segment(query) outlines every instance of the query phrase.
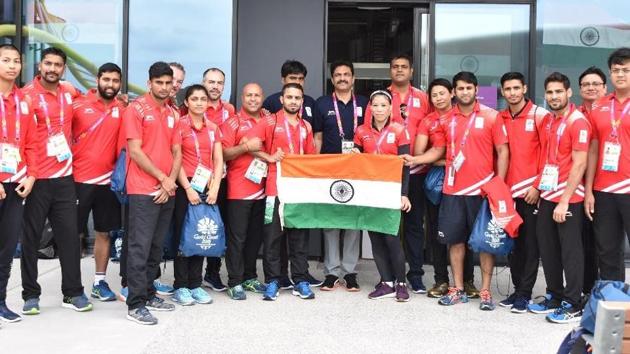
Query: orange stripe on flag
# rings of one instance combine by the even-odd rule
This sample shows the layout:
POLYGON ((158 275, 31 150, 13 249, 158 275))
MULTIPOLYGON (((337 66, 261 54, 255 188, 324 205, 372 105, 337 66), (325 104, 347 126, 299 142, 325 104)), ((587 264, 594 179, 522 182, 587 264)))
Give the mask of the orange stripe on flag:
POLYGON ((322 154, 320 155, 289 155, 281 161, 281 173, 283 177, 314 178, 332 178, 377 181, 396 182, 400 183, 402 174, 403 161, 400 157, 392 155, 358 154, 322 154))

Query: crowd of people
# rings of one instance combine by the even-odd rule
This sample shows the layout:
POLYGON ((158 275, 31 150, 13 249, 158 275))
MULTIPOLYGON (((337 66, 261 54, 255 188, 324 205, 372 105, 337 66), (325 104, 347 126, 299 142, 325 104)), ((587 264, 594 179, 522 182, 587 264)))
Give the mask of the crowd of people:
POLYGON ((309 230, 281 226, 277 185, 277 163, 289 154, 328 154, 359 153, 396 155, 403 159, 401 199, 402 225, 400 236, 369 232, 374 258, 381 279, 368 298, 410 301, 409 291, 438 299, 437 303, 448 307, 478 297, 480 310, 495 310, 490 284, 496 256, 480 252, 481 288, 475 287, 473 253, 466 245, 484 198, 481 188, 496 175, 510 187, 518 214, 523 220, 508 260, 515 292, 497 303, 515 313, 543 313, 548 321, 559 323, 575 322, 581 317, 584 294, 588 294, 596 279, 625 280, 624 245, 630 230, 630 156, 621 153, 630 147, 630 48, 617 48, 608 58, 608 75, 596 67, 587 68, 579 79, 580 107, 570 102, 573 94, 568 76, 554 71, 543 81, 547 110, 528 99, 525 75, 517 72, 504 73, 499 82, 508 107, 499 113, 477 101, 478 81, 472 72, 459 72, 450 80, 438 78, 431 82, 426 93, 412 85, 412 58, 403 54, 390 59, 391 86, 365 97, 354 93, 354 70, 352 62, 336 61, 329 66, 333 92, 315 99, 303 93, 307 70, 299 61, 287 60, 281 67, 282 90, 266 97, 259 83, 247 83, 242 89, 240 111, 222 98, 226 75, 218 68, 206 69, 201 82, 182 89, 186 69, 179 63, 155 62, 149 69, 146 93, 132 100, 121 94, 121 68, 110 62, 99 67, 95 87, 84 94, 62 79, 66 66, 66 54, 53 46, 42 50, 37 76, 21 89, 16 84, 22 68, 21 52, 11 44, 0 45, 0 103, 3 139, 0 152, 0 319, 12 323, 22 318, 6 306, 6 290, 15 249, 21 234, 22 315, 40 314, 37 251, 46 219, 50 220, 61 266, 62 305, 80 312, 93 310, 81 281, 79 234, 92 213, 95 233, 95 274, 90 296, 100 301, 125 300, 128 320, 150 325, 159 322, 151 311, 173 311, 176 306, 158 295, 168 296, 176 305, 210 304, 213 298, 204 287, 241 301, 258 292, 263 300, 275 301, 283 288, 303 299, 315 299, 314 286, 329 292, 342 286, 351 293, 361 290, 356 271, 361 230, 324 229, 324 281, 310 275, 308 259, 309 230), (221 258, 177 255, 174 260, 174 285, 159 282, 164 239, 174 224, 174 244, 179 244, 187 207, 201 203, 218 204, 226 230, 227 287, 220 278, 221 258), (115 295, 105 280, 110 251, 109 233, 125 227, 121 264, 121 292, 115 295), (109 187, 117 159, 124 158, 128 204, 121 204, 109 187), (424 184, 428 170, 445 169, 441 202, 427 201, 424 184), (425 242, 434 266, 434 284, 428 291, 423 282, 425 242), (541 259, 548 292, 539 299, 532 299, 532 292, 541 259), (263 278, 259 278, 256 263, 262 246, 263 278), (182 103, 176 102, 180 90, 184 91, 182 103))

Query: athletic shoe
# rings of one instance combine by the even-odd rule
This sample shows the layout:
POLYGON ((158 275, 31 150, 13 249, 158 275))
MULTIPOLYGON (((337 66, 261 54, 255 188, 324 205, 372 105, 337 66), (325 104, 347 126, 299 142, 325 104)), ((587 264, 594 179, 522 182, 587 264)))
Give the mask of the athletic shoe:
POLYGON ((408 280, 411 288, 414 293, 419 294, 423 294, 427 293, 427 291, 425 285, 424 285, 421 277, 414 277, 408 280))
POLYGON ((512 307, 514 303, 517 298, 517 294, 515 293, 513 293, 503 300, 499 302, 499 306, 506 308, 512 308, 512 307))
POLYGON ((254 278, 255 279, 250 279, 246 280, 241 284, 244 290, 247 291, 258 293, 264 293, 266 289, 266 285, 254 278))
POLYGON ((494 310, 496 306, 495 305, 493 301, 492 295, 488 289, 482 289, 480 292, 480 296, 481 300, 479 306, 480 310, 486 311, 490 311, 494 310))
POLYGON ((177 288, 171 298, 172 301, 179 304, 183 306, 188 306, 193 305, 195 304, 195 300, 192 296, 191 291, 187 288, 179 288, 178 290, 177 288))
POLYGON ((371 299, 376 299, 391 298, 396 297, 396 293, 395 289, 384 282, 379 282, 381 283, 377 284, 375 290, 370 293, 369 292, 368 298, 371 299))
POLYGON ((562 324, 576 322, 580 322, 582 315, 582 310, 573 306, 569 302, 562 301, 560 309, 559 307, 552 313, 547 314, 546 320, 553 323, 558 323, 562 324))
POLYGON ((306 281, 302 281, 296 284, 295 283, 292 293, 294 296, 298 296, 303 299, 314 299, 315 295, 310 288, 310 283, 306 281))
POLYGON ((99 300, 104 302, 111 301, 115 301, 116 297, 115 293, 111 290, 107 282, 101 279, 96 285, 93 285, 91 293, 91 297, 99 300))
POLYGON ((481 295, 480 294, 479 290, 477 289, 472 281, 468 281, 464 283, 464 292, 466 293, 467 297, 471 299, 473 298, 477 298, 481 295))
POLYGON ((538 314, 546 314, 554 312, 557 309, 561 307, 561 303, 559 300, 552 297, 551 294, 545 294, 547 295, 537 298, 542 298, 542 301, 535 303, 530 303, 527 307, 529 311, 538 314))
POLYGON ((283 277, 278 280, 279 289, 284 290, 289 290, 293 289, 293 284, 289 278, 287 277, 283 277))
POLYGON ((127 315, 127 319, 142 325, 156 325, 158 322, 157 318, 154 317, 146 307, 141 307, 133 310, 129 310, 127 315))
POLYGON ((360 291, 360 287, 357 281, 355 273, 345 274, 344 278, 346 290, 350 292, 356 292, 360 291))
POLYGON ((27 299, 24 304, 21 313, 25 315, 36 315, 40 314, 39 299, 40 298, 30 298, 32 299, 27 299))
POLYGON ((118 300, 124 302, 126 302, 126 300, 128 296, 128 287, 122 287, 118 296, 118 300))
POLYGON ((212 303, 213 299, 212 298, 203 288, 199 287, 198 287, 191 290, 191 294, 196 303, 201 304, 208 304, 212 303))
POLYGON ((62 307, 69 308, 79 312, 85 312, 90 311, 94 308, 92 304, 84 294, 81 295, 72 297, 68 296, 63 297, 62 307))
POLYGON ((155 279, 153 283, 155 289, 157 294, 165 296, 171 295, 173 294, 175 290, 172 286, 165 284, 161 283, 159 279, 155 279))
POLYGON ((396 300, 396 301, 401 302, 407 302, 411 299, 407 290, 407 285, 404 283, 399 283, 395 285, 396 296, 395 294, 396 300))
POLYGON ((12 311, 7 307, 5 302, 1 302, 0 305, 0 320, 11 323, 21 321, 22 319, 20 316, 12 311))
POLYGON ((512 313, 526 313, 527 311, 527 307, 529 303, 529 298, 527 298, 523 296, 517 296, 516 300, 515 300, 511 310, 512 313))
POLYGON ((175 306, 156 296, 147 301, 146 306, 147 310, 160 311, 171 311, 175 310, 175 306))
POLYGON ((310 286, 315 287, 321 287, 324 282, 315 278, 309 273, 307 272, 305 279, 309 284, 310 286))
POLYGON ((208 287, 214 291, 218 292, 222 292, 227 290, 227 287, 224 285, 219 277, 209 276, 211 275, 207 274, 204 277, 203 284, 208 287))
POLYGON ((428 297, 437 298, 439 298, 447 294, 449 289, 449 285, 447 281, 443 283, 438 283, 434 284, 432 288, 427 293, 428 297))
POLYGON ((246 300, 246 295, 245 291, 241 285, 236 285, 236 286, 229 288, 227 291, 228 296, 233 300, 246 300))
POLYGON ((279 292, 279 285, 277 281, 273 280, 267 284, 267 286, 266 290, 263 295, 263 300, 272 301, 276 300, 279 292))
POLYGON ((449 290, 447 294, 443 296, 438 300, 438 304, 446 306, 454 305, 460 303, 467 303, 469 299, 467 295, 464 291, 454 287, 448 289, 449 290))
POLYGON ((328 274, 330 275, 326 275, 324 282, 320 289, 320 290, 325 291, 331 291, 335 289, 335 288, 339 286, 339 279, 336 275, 328 274))

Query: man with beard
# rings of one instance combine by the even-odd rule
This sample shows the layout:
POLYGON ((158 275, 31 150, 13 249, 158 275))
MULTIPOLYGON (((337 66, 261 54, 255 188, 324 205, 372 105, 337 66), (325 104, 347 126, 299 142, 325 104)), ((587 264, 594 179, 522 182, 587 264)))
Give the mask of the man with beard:
POLYGON ((63 306, 78 311, 88 311, 92 309, 92 305, 84 294, 81 282, 80 261, 80 241, 78 236, 77 219, 76 191, 72 174, 72 152, 70 148, 72 132, 73 101, 79 94, 71 85, 59 82, 65 70, 66 54, 58 48, 50 47, 42 51, 39 66, 39 75, 22 90, 31 102, 37 122, 37 136, 38 174, 32 193, 26 202, 24 214, 24 231, 22 241, 21 269, 23 290, 22 296, 25 301, 22 313, 30 315, 40 314, 39 299, 41 288, 37 282, 38 270, 37 251, 46 219, 47 217, 51 224, 62 270, 62 280, 63 306))
POLYGON ((545 79, 545 98, 551 110, 544 120, 544 127, 542 156, 543 168, 534 184, 541 192, 537 220, 537 237, 549 297, 537 309, 536 313, 548 313, 546 319, 551 322, 564 323, 579 321, 581 317, 581 309, 580 302, 583 282, 584 260, 582 238, 584 187, 582 183, 587 163, 587 156, 591 132, 590 125, 584 116, 569 100, 572 94, 568 77, 555 71, 545 79))
POLYGON ((170 93, 169 100, 166 102, 174 108, 174 109, 179 111, 179 106, 181 106, 181 100, 179 103, 177 100, 177 95, 181 89, 183 85, 185 78, 186 73, 183 65, 177 62, 170 62, 169 65, 173 71, 173 87, 170 93))
POLYGON ((78 201, 78 226, 81 231, 86 224, 91 211, 93 215, 95 234, 94 255, 96 272, 91 296, 102 301, 113 301, 116 297, 105 280, 110 251, 109 232, 120 229, 121 223, 121 215, 120 204, 109 187, 111 176, 117 156, 117 145, 124 106, 116 97, 121 88, 121 70, 115 63, 106 63, 99 68, 97 75, 97 88, 89 90, 86 96, 76 101, 73 106, 74 112, 72 123, 74 141, 72 146, 73 158, 73 170, 78 201))

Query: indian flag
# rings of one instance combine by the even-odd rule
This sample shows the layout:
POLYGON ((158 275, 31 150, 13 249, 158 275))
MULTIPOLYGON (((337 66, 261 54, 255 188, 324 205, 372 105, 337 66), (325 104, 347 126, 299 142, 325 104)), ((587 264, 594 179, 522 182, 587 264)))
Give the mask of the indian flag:
POLYGON ((375 231, 393 235, 398 233, 401 215, 401 180, 403 161, 399 157, 391 155, 359 154, 323 154, 321 155, 289 155, 278 164, 277 175, 278 196, 280 201, 280 217, 285 227, 294 228, 333 228, 375 231))

